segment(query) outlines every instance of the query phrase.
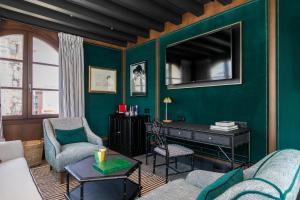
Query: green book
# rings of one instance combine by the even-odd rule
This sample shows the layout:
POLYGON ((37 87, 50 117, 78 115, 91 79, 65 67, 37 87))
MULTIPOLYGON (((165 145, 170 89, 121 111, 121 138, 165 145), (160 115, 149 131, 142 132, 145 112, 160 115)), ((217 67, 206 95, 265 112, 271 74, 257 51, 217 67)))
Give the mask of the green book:
POLYGON ((130 161, 120 158, 114 158, 110 160, 106 160, 102 162, 92 164, 94 169, 102 174, 107 174, 112 173, 126 169, 132 167, 132 163, 130 161))

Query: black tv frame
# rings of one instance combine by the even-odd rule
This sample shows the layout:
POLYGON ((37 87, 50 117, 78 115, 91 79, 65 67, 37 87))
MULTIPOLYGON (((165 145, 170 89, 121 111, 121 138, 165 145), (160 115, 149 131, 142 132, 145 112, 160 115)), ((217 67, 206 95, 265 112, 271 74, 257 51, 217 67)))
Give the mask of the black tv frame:
MULTIPOLYGON (((183 40, 174 43, 168 44, 165 50, 165 65, 166 67, 167 52, 167 48, 171 47, 184 42, 200 37, 211 34, 230 28, 235 27, 239 27, 239 43, 238 50, 239 54, 238 56, 234 56, 236 60, 235 59, 235 63, 239 66, 234 67, 233 70, 233 74, 234 74, 232 79, 216 80, 211 80, 199 81, 188 83, 172 84, 166 85, 168 90, 169 89, 182 89, 189 88, 206 87, 221 86, 242 84, 242 22, 240 21, 235 23, 215 29, 183 40)), ((230 53, 233 55, 234 51, 230 53)), ((232 47, 231 50, 233 49, 232 47)))

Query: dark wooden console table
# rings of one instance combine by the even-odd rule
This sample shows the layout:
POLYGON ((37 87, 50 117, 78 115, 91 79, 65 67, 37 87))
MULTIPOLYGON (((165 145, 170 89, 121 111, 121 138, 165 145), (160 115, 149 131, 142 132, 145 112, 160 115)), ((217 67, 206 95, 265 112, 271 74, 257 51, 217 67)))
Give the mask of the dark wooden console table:
MULTIPOLYGON (((174 139, 210 145, 218 147, 220 150, 231 163, 231 168, 234 168, 235 160, 235 148, 242 145, 248 145, 248 153, 247 157, 248 159, 248 163, 250 163, 250 130, 247 128, 240 128, 236 130, 230 131, 223 131, 211 130, 208 125, 191 124, 183 122, 174 122, 170 123, 164 123, 160 133, 165 135, 168 139, 174 139), (229 156, 223 149, 231 149, 231 155, 229 156)), ((151 154, 148 150, 149 150, 149 146, 148 136, 152 134, 152 123, 145 123, 146 125, 147 138, 146 145, 146 162, 147 164, 148 158, 151 154)))
POLYGON ((150 121, 149 115, 130 116, 126 116, 121 114, 114 114, 109 116, 109 148, 118 152, 124 155, 131 157, 137 156, 145 153, 146 139, 146 133, 145 123, 150 121))

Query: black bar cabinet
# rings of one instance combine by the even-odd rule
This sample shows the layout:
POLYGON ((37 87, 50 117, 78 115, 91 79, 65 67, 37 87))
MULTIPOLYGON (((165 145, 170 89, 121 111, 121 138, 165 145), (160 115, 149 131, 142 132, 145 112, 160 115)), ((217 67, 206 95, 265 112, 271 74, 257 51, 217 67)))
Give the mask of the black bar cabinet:
POLYGON ((130 116, 126 116, 121 114, 113 114, 109 116, 109 148, 122 154, 131 157, 137 156, 145 153, 146 141, 146 130, 145 123, 150 121, 149 115, 130 116))

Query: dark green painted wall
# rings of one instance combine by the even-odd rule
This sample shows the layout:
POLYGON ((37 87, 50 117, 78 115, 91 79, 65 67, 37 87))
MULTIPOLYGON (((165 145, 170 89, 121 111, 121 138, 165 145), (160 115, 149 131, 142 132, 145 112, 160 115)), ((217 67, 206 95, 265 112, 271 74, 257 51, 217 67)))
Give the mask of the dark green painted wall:
MULTIPOLYGON (((160 99, 166 96, 170 96, 174 99, 174 103, 170 107, 170 116, 175 119, 179 116, 184 116, 188 122, 210 124, 219 120, 230 120, 247 121, 252 131, 252 161, 254 162, 266 155, 267 145, 267 45, 267 9, 266 0, 254 0, 249 3, 204 20, 174 32, 170 33, 159 38, 160 56, 160 99), (167 90, 164 81, 165 71, 165 47, 169 44, 240 21, 243 25, 243 84, 239 85, 173 90, 167 90)), ((142 114, 145 108, 150 108, 152 118, 154 117, 155 109, 155 41, 151 41, 144 44, 131 48, 126 51, 126 104, 131 105, 136 104, 140 106, 142 114), (130 91, 129 65, 144 60, 148 61, 148 93, 146 97, 130 97, 130 91)), ((93 130, 99 134, 104 135, 107 133, 107 124, 108 114, 115 112, 115 106, 121 102, 121 73, 118 74, 118 95, 100 94, 86 94, 86 115, 93 130)), ((101 66, 116 66, 120 72, 121 60, 121 52, 119 51, 92 45, 85 45, 86 86, 87 84, 87 68, 89 64, 101 66)), ((164 119, 164 104, 160 101, 160 116, 164 119)))
MULTIPOLYGON (((190 26, 163 36, 159 39, 160 43, 160 100, 167 96, 171 96, 174 101, 169 108, 169 116, 173 119, 177 119, 177 116, 184 116, 188 122, 195 123, 211 124, 220 120, 227 120, 246 121, 253 132, 251 136, 252 144, 251 151, 252 157, 251 161, 257 161, 266 155, 267 143, 267 47, 267 8, 265 0, 256 0, 218 15, 199 22, 190 26), (242 72, 243 76, 243 83, 239 85, 187 89, 167 90, 164 79, 165 75, 165 49, 167 45, 228 25, 235 23, 240 21, 242 22, 243 52, 242 58, 243 66, 242 72)), ((161 100, 160 109, 160 116, 164 119, 165 106, 161 100)))
POLYGON ((299 0, 277 0, 278 6, 278 13, 277 17, 278 29, 278 49, 277 88, 277 101, 278 105, 277 120, 278 118, 277 127, 277 143, 279 149, 292 148, 300 149, 300 105, 300 53, 300 17, 299 12, 300 8, 300 4, 299 0))
POLYGON ((129 105, 139 105, 140 109, 140 113, 143 114, 145 108, 149 108, 150 110, 150 115, 152 119, 155 115, 155 61, 155 40, 153 40, 141 45, 137 46, 133 48, 127 49, 126 54, 126 104, 129 105), (130 96, 130 65, 138 62, 145 61, 143 60, 147 61, 147 76, 148 80, 147 85, 147 96, 143 97, 138 97, 130 96))
POLYGON ((97 134, 101 136, 106 136, 108 132, 108 115, 115 112, 117 106, 121 101, 121 73, 122 55, 121 51, 100 46, 84 43, 84 51, 85 73, 85 107, 86 117, 89 124, 92 130, 97 134), (88 69, 89 65, 110 68, 116 68, 118 77, 117 84, 117 94, 88 93, 88 69))

